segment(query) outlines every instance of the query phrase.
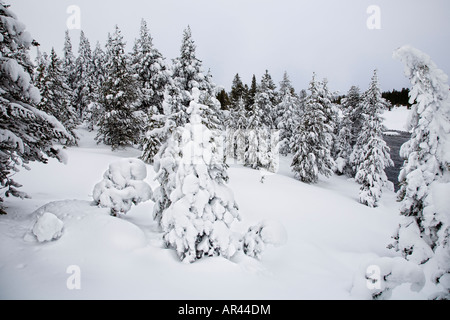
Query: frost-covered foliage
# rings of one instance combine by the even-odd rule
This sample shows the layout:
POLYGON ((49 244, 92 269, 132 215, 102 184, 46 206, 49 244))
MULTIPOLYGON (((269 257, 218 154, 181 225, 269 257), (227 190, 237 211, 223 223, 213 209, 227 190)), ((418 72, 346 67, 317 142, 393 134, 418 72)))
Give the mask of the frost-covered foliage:
POLYGON ((378 83, 377 71, 375 71, 369 88, 363 95, 361 105, 363 117, 361 131, 358 136, 356 144, 351 155, 351 162, 355 167, 356 174, 355 179, 361 186, 359 196, 360 202, 370 207, 376 207, 381 197, 383 187, 387 186, 388 182, 385 172, 385 168, 394 165, 389 154, 389 149, 383 139, 381 113, 387 105, 386 101, 382 98, 378 83))
POLYGON ((152 195, 152 191, 150 187, 144 180, 147 175, 146 165, 141 160, 135 159, 124 159, 109 165, 109 169, 104 173, 103 180, 96 184, 93 191, 93 197, 94 201, 97 205, 111 209, 111 214, 115 216, 119 214, 125 214, 130 210, 132 205, 136 205, 150 199, 152 195))
POLYGON ((444 290, 440 297, 450 296, 450 283, 449 279, 450 267, 449 259, 450 245, 450 208, 448 197, 450 190, 450 104, 448 78, 446 74, 435 65, 428 55, 410 46, 404 46, 394 52, 394 57, 402 61, 405 65, 405 75, 411 80, 410 102, 413 103, 409 127, 412 133, 411 139, 403 145, 400 152, 405 161, 399 176, 401 188, 398 193, 398 197, 401 202, 401 213, 406 219, 399 227, 392 247, 401 253, 406 259, 422 264, 431 259, 437 260, 437 266, 435 282, 441 284, 444 290))
POLYGON ((90 43, 84 32, 81 29, 80 36, 78 55, 75 62, 75 80, 74 99, 73 103, 77 110, 78 116, 81 121, 89 119, 88 112, 88 107, 94 99, 94 95, 93 93, 95 86, 95 80, 93 77, 94 68, 93 59, 90 43))
POLYGON ((319 173, 329 177, 333 173, 332 169, 335 165, 334 161, 331 156, 331 151, 333 140, 333 133, 335 125, 334 121, 333 108, 328 91, 325 84, 316 81, 314 75, 309 87, 310 93, 306 100, 304 113, 302 118, 293 135, 291 148, 294 155, 291 166, 296 178, 307 183, 315 183, 318 179, 319 173))
POLYGON ((249 228, 242 238, 241 242, 242 250, 245 254, 251 257, 259 259, 261 258, 261 255, 268 245, 280 246, 286 243, 287 239, 287 234, 285 229, 282 224, 277 221, 273 220, 264 220, 258 224, 249 228))
POLYGON ((389 257, 381 257, 373 260, 361 266, 361 267, 355 275, 353 281, 353 285, 351 291, 351 295, 357 298, 373 299, 378 300, 386 300, 390 298, 394 289, 400 285, 407 283, 411 283, 411 290, 417 292, 421 290, 425 284, 425 277, 424 273, 419 266, 400 257, 391 258, 389 257))
POLYGON ((278 115, 277 108, 278 100, 278 96, 276 90, 276 86, 272 79, 271 75, 269 73, 267 69, 265 73, 262 77, 260 84, 258 85, 255 97, 255 106, 259 109, 261 113, 261 117, 259 121, 263 127, 270 129, 277 129, 278 115))
MULTIPOLYGON (((61 123, 55 118, 36 108, 41 100, 39 90, 32 84, 31 77, 33 66, 27 54, 33 40, 25 28, 24 24, 19 21, 14 13, 4 4, 0 3, 0 127, 0 204, 4 201, 4 197, 13 196, 23 198, 28 197, 25 193, 18 191, 20 184, 13 180, 14 174, 19 171, 21 167, 28 169, 29 162, 36 161, 46 163, 49 156, 64 161, 64 154, 53 146, 53 140, 73 139, 61 123)), ((5 213, 3 206, 0 205, 0 214, 5 213)))
POLYGON ((105 69, 107 73, 105 80, 102 85, 100 102, 104 111, 101 115, 98 123, 99 127, 98 133, 96 138, 99 144, 101 142, 111 146, 112 150, 132 144, 138 143, 144 124, 142 114, 136 111, 136 102, 139 97, 139 90, 136 90, 137 86, 136 80, 130 71, 128 60, 125 54, 125 45, 121 32, 117 25, 114 34, 109 37, 106 47, 107 51, 106 56, 105 69))
POLYGON ((228 177, 221 153, 217 147, 216 136, 203 124, 202 111, 207 107, 198 103, 201 93, 196 87, 192 92, 192 100, 189 107, 190 121, 182 128, 178 128, 178 133, 168 140, 165 150, 158 159, 155 167, 159 169, 157 176, 160 181, 163 176, 162 185, 155 197, 156 203, 162 211, 160 219, 166 245, 175 249, 180 259, 185 262, 190 263, 205 256, 218 256, 231 257, 237 249, 232 240, 230 227, 235 220, 239 219, 238 209, 232 192, 226 185, 228 177), (165 210, 162 205, 167 206, 165 210))

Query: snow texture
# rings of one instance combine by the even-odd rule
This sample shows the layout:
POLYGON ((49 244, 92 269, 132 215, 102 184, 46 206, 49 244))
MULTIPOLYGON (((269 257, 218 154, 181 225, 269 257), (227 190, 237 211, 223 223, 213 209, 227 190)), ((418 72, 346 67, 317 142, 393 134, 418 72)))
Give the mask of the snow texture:
POLYGON ((42 242, 56 240, 60 238, 62 234, 63 226, 64 226, 63 222, 59 219, 53 214, 48 212, 44 212, 38 219, 35 224, 32 230, 33 233, 36 237, 39 242, 42 242))

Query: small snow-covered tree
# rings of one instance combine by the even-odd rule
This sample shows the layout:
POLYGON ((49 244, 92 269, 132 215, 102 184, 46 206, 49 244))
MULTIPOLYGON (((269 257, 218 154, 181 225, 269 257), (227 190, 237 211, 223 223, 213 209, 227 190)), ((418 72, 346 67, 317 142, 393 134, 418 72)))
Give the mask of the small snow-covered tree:
POLYGON ((64 154, 53 146, 53 140, 73 139, 62 124, 54 117, 36 108, 41 99, 38 89, 32 84, 31 73, 33 66, 27 55, 32 42, 31 36, 25 29, 24 24, 20 22, 8 6, 0 2, 0 133, 0 214, 6 213, 2 204, 5 197, 13 196, 23 198, 29 197, 17 189, 22 186, 12 178, 22 168, 29 169, 28 164, 33 161, 47 163, 48 157, 57 158, 60 162, 65 159, 64 154))
POLYGON ((446 74, 438 68, 428 55, 410 46, 404 46, 394 52, 394 57, 402 61, 405 65, 405 73, 412 85, 410 93, 410 102, 414 103, 409 121, 409 128, 412 133, 411 139, 402 146, 400 153, 405 160, 399 178, 401 187, 398 193, 398 197, 401 202, 400 212, 405 218, 394 238, 395 242, 391 246, 402 253, 403 257, 411 261, 422 264, 432 258, 436 260, 437 267, 435 281, 443 286, 444 291, 439 297, 444 298, 450 298, 450 222, 448 206, 448 196, 450 189, 450 104, 448 78, 446 74), (407 230, 415 230, 406 234, 407 230))
POLYGON ((387 185, 388 181, 384 169, 394 165, 389 154, 389 148, 383 139, 381 113, 387 105, 386 101, 382 98, 380 89, 378 83, 377 71, 375 69, 369 89, 363 94, 362 101, 362 109, 363 121, 361 130, 351 157, 351 161, 354 165, 356 169, 356 173, 355 180, 361 185, 359 197, 360 202, 370 207, 376 207, 381 197, 383 187, 387 185))
POLYGON ((120 29, 116 26, 114 34, 108 38, 107 47, 105 68, 108 72, 101 88, 101 104, 104 110, 99 119, 99 129, 96 138, 98 143, 102 142, 111 146, 112 150, 139 142, 140 133, 143 129, 144 122, 139 113, 136 113, 136 102, 139 97, 139 91, 136 90, 137 86, 136 80, 130 72, 127 58, 124 51, 125 45, 120 29))
POLYGON ((335 168, 336 173, 341 174, 345 174, 352 177, 352 172, 350 162, 350 157, 353 150, 352 144, 352 123, 350 118, 348 109, 342 109, 342 118, 339 124, 338 134, 336 138, 335 147, 337 152, 335 158, 336 167, 335 168))
POLYGON ((309 87, 310 93, 305 102, 305 110, 301 121, 295 131, 292 139, 291 146, 294 156, 291 166, 296 178, 307 183, 314 183, 318 181, 319 173, 328 176, 332 175, 332 169, 335 164, 330 152, 333 140, 333 132, 334 126, 331 115, 331 101, 327 98, 326 89, 322 83, 318 83, 315 79, 315 73, 309 87))
POLYGON ((152 191, 150 187, 144 180, 147 176, 147 172, 146 165, 141 160, 129 158, 121 160, 110 164, 108 169, 103 176, 103 180, 98 183, 94 186, 93 195, 94 202, 99 206, 111 209, 111 215, 116 216, 119 214, 125 214, 130 210, 132 205, 136 205, 142 202, 148 201, 152 195, 152 191))
MULTIPOLYGON (((239 218, 238 209, 231 190, 226 185, 228 178, 226 167, 218 151, 216 139, 211 131, 203 124, 202 115, 205 106, 199 103, 200 91, 195 87, 192 92, 192 100, 189 108, 190 120, 180 132, 181 138, 179 146, 173 141, 169 146, 169 150, 173 146, 180 148, 182 155, 175 173, 175 182, 169 196, 170 206, 162 213, 161 224, 165 233, 164 240, 167 246, 175 249, 180 259, 185 262, 191 263, 205 256, 213 256, 218 255, 230 258, 237 250, 232 240, 230 228, 232 223, 239 218)), ((161 159, 160 164, 165 160, 161 159)))

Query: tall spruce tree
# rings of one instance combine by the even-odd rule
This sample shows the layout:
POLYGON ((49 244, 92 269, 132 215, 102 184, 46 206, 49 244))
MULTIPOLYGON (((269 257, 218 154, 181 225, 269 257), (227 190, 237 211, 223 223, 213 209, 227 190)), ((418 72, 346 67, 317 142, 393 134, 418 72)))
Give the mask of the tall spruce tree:
POLYGON ((285 72, 282 80, 280 84, 280 88, 279 95, 280 102, 276 108, 278 112, 278 118, 277 127, 280 131, 280 154, 285 156, 291 151, 290 146, 293 132, 294 132, 299 120, 297 108, 299 108, 299 102, 291 83, 287 73, 285 72))
POLYGON ((54 49, 52 48, 50 56, 44 55, 40 60, 37 71, 37 78, 35 82, 37 87, 40 91, 41 95, 41 100, 37 107, 48 114, 53 116, 63 124, 69 134, 71 135, 72 139, 61 141, 63 143, 69 145, 75 143, 78 138, 74 131, 76 129, 78 122, 78 118, 76 113, 72 106, 72 97, 71 90, 68 86, 64 71, 62 66, 62 62, 58 57, 54 49))
POLYGON ((75 62, 75 75, 74 102, 80 121, 86 120, 87 116, 88 107, 93 100, 94 83, 93 74, 94 69, 92 53, 90 43, 82 30, 81 29, 78 56, 75 62))
POLYGON ((439 69, 429 56, 417 49, 408 46, 404 46, 395 51, 394 56, 405 64, 405 74, 411 82, 410 100, 413 104, 409 127, 412 133, 411 139, 403 145, 400 152, 405 161, 399 176, 401 188, 398 193, 398 197, 401 202, 400 212, 404 218, 395 236, 395 241, 392 246, 408 260, 421 264, 434 260, 430 265, 434 267, 433 280, 442 287, 442 291, 433 298, 440 299, 450 299, 450 220, 447 206, 440 205, 448 202, 450 187, 450 103, 448 77, 443 71, 439 69))
POLYGON ((387 185, 388 181, 385 172, 385 168, 394 165, 389 154, 389 150, 383 138, 381 112, 387 107, 387 102, 382 98, 380 89, 378 83, 377 71, 375 69, 369 89, 363 95, 361 105, 363 119, 361 131, 359 135, 351 157, 353 163, 356 169, 356 174, 355 179, 361 186, 359 196, 360 202, 370 207, 377 207, 382 194, 382 188, 387 185))
POLYGON ((271 77, 267 69, 262 78, 260 84, 258 87, 255 97, 255 103, 261 111, 262 114, 261 123, 264 127, 271 129, 277 129, 277 123, 278 115, 276 107, 278 102, 277 97, 276 86, 271 77))
POLYGON ((103 111, 102 106, 100 102, 102 97, 102 92, 101 92, 106 73, 105 64, 105 54, 101 47, 100 43, 98 41, 92 55, 92 71, 91 75, 92 85, 92 102, 88 105, 88 109, 86 113, 86 120, 88 125, 88 129, 92 131, 99 121, 101 115, 103 111))
POLYGON ((307 183, 314 183, 318 181, 319 173, 329 177, 333 173, 332 169, 335 164, 330 152, 333 139, 333 125, 330 121, 330 103, 326 97, 327 95, 322 83, 316 82, 314 73, 309 89, 311 93, 306 100, 304 114, 300 123, 295 130, 291 146, 294 156, 291 166, 296 178, 307 183))
POLYGON ((22 186, 12 178, 19 171, 21 167, 30 170, 28 164, 33 161, 46 163, 50 157, 63 161, 64 157, 60 150, 53 146, 53 140, 72 139, 62 124, 53 117, 36 108, 41 99, 39 91, 32 83, 31 73, 34 67, 28 56, 28 52, 32 42, 31 36, 25 29, 24 24, 20 22, 8 6, 0 2, 0 127, 0 214, 6 213, 3 203, 5 197, 13 196, 23 198, 29 196, 17 189, 22 186))
POLYGON ((128 61, 124 51, 125 45, 120 29, 116 25, 114 34, 109 37, 106 47, 106 57, 105 68, 107 71, 106 77, 101 89, 101 103, 104 111, 99 120, 99 129, 96 138, 98 143, 102 142, 111 146, 112 150, 132 144, 138 144, 140 133, 143 129, 144 124, 142 120, 135 112, 139 94, 137 90, 137 83, 129 68, 128 61))

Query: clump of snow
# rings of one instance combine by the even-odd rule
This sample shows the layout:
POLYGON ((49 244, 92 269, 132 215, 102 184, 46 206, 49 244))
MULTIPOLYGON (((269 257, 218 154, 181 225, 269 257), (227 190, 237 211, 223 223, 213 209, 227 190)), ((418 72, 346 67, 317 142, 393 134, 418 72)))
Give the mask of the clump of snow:
POLYGON ((111 209, 111 214, 116 215, 120 213, 127 213, 131 208, 132 204, 136 205, 142 202, 148 201, 152 195, 151 187, 144 181, 147 175, 146 164, 139 159, 129 159, 124 159, 109 165, 109 169, 104 174, 104 179, 95 185, 93 192, 93 198, 96 204, 102 207, 106 207, 111 209))
POLYGON ((394 289, 399 286, 405 283, 410 283, 412 291, 418 292, 425 286, 425 276, 423 271, 417 264, 400 257, 382 257, 370 261, 369 263, 363 264, 359 271, 355 274, 351 295, 358 298, 386 300, 390 298, 394 289))
POLYGON ((33 233, 36 237, 39 242, 42 242, 56 240, 60 238, 62 234, 64 223, 53 214, 49 212, 44 212, 42 216, 39 217, 34 226, 32 230, 33 233))

